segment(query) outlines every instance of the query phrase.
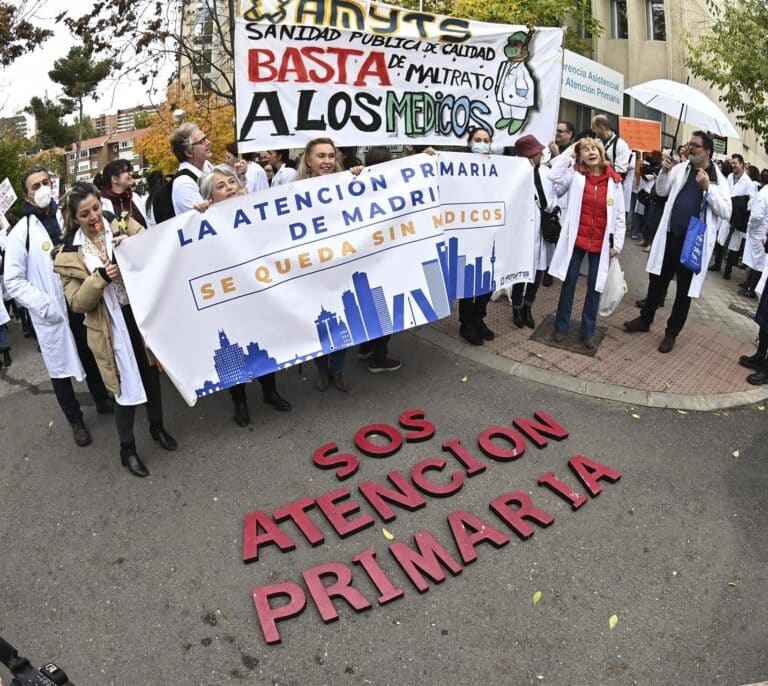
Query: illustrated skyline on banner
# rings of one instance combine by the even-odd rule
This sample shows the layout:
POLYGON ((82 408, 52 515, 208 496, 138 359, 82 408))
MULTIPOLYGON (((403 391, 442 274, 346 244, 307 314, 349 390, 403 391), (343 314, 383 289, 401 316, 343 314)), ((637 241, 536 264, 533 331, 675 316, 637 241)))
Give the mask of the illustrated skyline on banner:
POLYGON ((355 345, 403 330, 416 325, 415 305, 429 324, 451 314, 451 306, 446 287, 450 280, 448 255, 444 241, 436 244, 437 257, 421 263, 428 293, 419 288, 393 295, 390 308, 382 286, 371 286, 367 272, 359 271, 352 275, 352 289, 344 290, 340 298, 344 318, 321 304, 320 311, 313 322, 320 348, 279 362, 257 341, 248 342, 245 352, 240 344, 231 342, 224 328, 218 331, 219 346, 213 353, 213 364, 218 380, 207 380, 195 391, 198 398, 279 370, 355 345))

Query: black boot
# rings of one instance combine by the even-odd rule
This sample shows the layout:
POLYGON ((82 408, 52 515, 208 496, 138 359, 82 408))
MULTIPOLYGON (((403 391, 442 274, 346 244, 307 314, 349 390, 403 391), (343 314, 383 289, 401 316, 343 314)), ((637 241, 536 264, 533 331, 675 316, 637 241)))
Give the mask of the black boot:
POLYGON ((476 327, 482 337, 484 341, 490 341, 495 338, 495 334, 485 323, 483 319, 478 319, 476 322, 476 327))
POLYGON ((740 365, 757 371, 765 369, 768 364, 768 337, 761 332, 758 337, 758 341, 756 353, 751 356, 742 355, 738 361, 740 365))
POLYGON ((3 363, 6 367, 10 367, 12 362, 12 360, 10 354, 10 348, 4 348, 2 351, 3 363))
POLYGON ((532 316, 531 305, 527 304, 524 304, 521 310, 521 317, 524 323, 528 328, 535 329, 535 322, 532 316))
POLYGON ((721 269, 724 247, 716 243, 714 247, 713 254, 713 263, 709 266, 708 271, 720 271, 721 269))
POLYGON ((166 431, 161 420, 150 421, 150 435, 162 448, 168 451, 176 451, 178 446, 174 438, 166 431))
POLYGON ((462 338, 472 345, 481 346, 484 344, 484 339, 474 323, 462 323, 460 326, 459 333, 462 338))
POLYGON ((525 325, 525 321, 522 315, 522 308, 517 308, 513 307, 513 324, 518 328, 523 328, 525 325))
POLYGON ((245 427, 249 425, 250 421, 249 412, 247 402, 244 398, 243 400, 234 400, 234 421, 241 427, 245 427))
POLYGON ((138 477, 145 477, 149 475, 149 471, 139 458, 136 452, 135 442, 120 443, 120 454, 121 464, 129 470, 133 474, 138 477))

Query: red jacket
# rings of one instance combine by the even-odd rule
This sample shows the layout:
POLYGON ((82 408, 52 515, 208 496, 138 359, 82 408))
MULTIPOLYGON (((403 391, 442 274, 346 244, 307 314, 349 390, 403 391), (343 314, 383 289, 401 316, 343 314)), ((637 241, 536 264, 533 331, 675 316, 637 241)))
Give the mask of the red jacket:
POLYGON ((604 172, 599 175, 592 175, 587 171, 579 166, 575 168, 585 176, 585 185, 581 203, 579 223, 575 247, 590 253, 598 253, 602 250, 602 246, 607 225, 607 200, 608 186, 610 179, 621 184, 621 177, 607 163, 604 172))

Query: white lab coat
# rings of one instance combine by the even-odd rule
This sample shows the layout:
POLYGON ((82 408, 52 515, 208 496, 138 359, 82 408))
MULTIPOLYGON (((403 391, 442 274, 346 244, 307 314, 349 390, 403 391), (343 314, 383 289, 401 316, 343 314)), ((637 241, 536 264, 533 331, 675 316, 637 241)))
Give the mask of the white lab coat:
MULTIPOLYGON (((575 160, 569 155, 561 155, 554 159, 550 177, 557 195, 569 193, 568 211, 562 222, 563 228, 549 266, 550 275, 564 281, 571 261, 577 236, 581 210, 581 201, 585 187, 585 177, 580 173, 575 171, 573 164, 575 160)), ((625 213, 623 187, 620 182, 609 180, 607 198, 607 224, 602 246, 595 288, 597 292, 602 293, 609 270, 610 258, 610 236, 613 235, 614 249, 619 252, 622 250, 625 236, 625 213)))
POLYGON ((744 250, 743 261, 750 269, 757 271, 764 271, 766 256, 763 239, 768 231, 768 186, 766 186, 751 201, 749 221, 747 227, 747 239, 744 250))
MULTIPOLYGON (((729 189, 731 197, 746 195, 753 199, 756 194, 755 184, 746 172, 744 171, 738 181, 735 181, 734 174, 729 174, 727 178, 727 185, 729 189)), ((746 232, 738 230, 734 230, 727 248, 730 251, 739 251, 742 239, 746 238, 746 232)), ((730 221, 729 221, 721 241, 717 240, 723 245, 730 229, 730 221)), ((730 220, 730 215, 727 219, 730 220)))
MULTIPOLYGON (((614 133, 608 141, 604 143, 604 147, 606 155, 606 160, 610 162, 612 167, 621 175, 627 173, 631 162, 632 152, 627 142, 619 137, 614 133), (615 149, 614 146, 614 139, 615 141, 615 149)), ((631 167, 634 169, 634 162, 631 167)), ((630 180, 630 189, 632 183, 630 180)))
MULTIPOLYGON (((10 319, 10 318, 4 304, 5 300, 10 299, 6 294, 4 284, 4 280, 0 277, 0 326, 6 324, 10 319)), ((5 230, 0 230, 0 267, 4 260, 3 254, 5 250, 7 235, 5 230)))
POLYGON ((283 165, 274 175, 271 184, 273 186, 285 185, 292 182, 295 178, 297 174, 297 170, 290 167, 286 164, 283 165))
MULTIPOLYGON (((143 404, 147 401, 138 366, 122 311, 113 287, 109 284, 104 290, 102 297, 110 317, 111 326, 110 330, 112 347, 119 376, 120 386, 120 394, 115 396, 115 401, 122 406, 127 406, 143 404)), ((104 266, 99 258, 87 253, 82 253, 82 257, 86 267, 90 273, 104 266)), ((111 261, 113 254, 113 239, 110 226, 105 223, 104 227, 105 243, 108 257, 111 261)), ((83 232, 80 228, 73 238, 73 246, 82 246, 86 240, 83 232)))
POLYGON ((261 165, 254 161, 249 161, 247 165, 245 180, 247 191, 248 193, 252 193, 269 188, 269 181, 265 172, 261 165))
MULTIPOLYGON (((132 198, 132 202, 138 209, 144 220, 146 228, 150 226, 150 224, 145 206, 146 198, 142 199, 140 195, 134 194, 132 198)), ((102 196, 101 199, 102 209, 116 216, 118 216, 114 209, 113 204, 111 200, 102 196)))
POLYGON ((198 185, 199 177, 213 168, 212 164, 206 159, 202 171, 187 161, 183 162, 179 165, 179 170, 188 170, 194 175, 194 179, 186 175, 182 175, 176 178, 173 182, 171 197, 174 210, 176 216, 193 209, 195 205, 203 201, 198 185))
MULTIPOLYGON (((713 163, 717 179, 717 184, 710 183, 707 196, 705 221, 707 230, 702 262, 704 266, 698 274, 694 274, 688 292, 689 297, 699 297, 715 242, 717 232, 722 218, 730 218, 732 206, 727 183, 717 166, 713 163)), ((687 179, 691 163, 679 163, 667 173, 663 171, 657 176, 656 187, 658 195, 668 198, 656 233, 651 248, 646 268, 647 272, 658 275, 661 273, 671 213, 677 196, 687 179)))
POLYGON ((69 324, 67 307, 60 278, 53 270, 52 245, 48 232, 35 216, 20 219, 9 235, 7 241, 4 281, 9 295, 21 306, 27 308, 36 333, 42 356, 50 378, 76 378, 79 382, 86 378, 69 324), (29 252, 25 249, 29 226, 29 252))
MULTIPOLYGON (((542 202, 538 197, 538 193, 534 185, 534 191, 536 198, 534 205, 534 225, 535 229, 534 244, 534 270, 538 271, 542 271, 547 269, 552 254, 552 250, 548 250, 549 244, 543 238, 541 231, 541 213, 539 205, 540 201, 544 205, 545 209, 551 212, 557 205, 557 198, 554 187, 551 180, 551 170, 547 167, 543 165, 539 165, 539 172, 543 190, 545 197, 542 202)), ((564 216, 561 209, 561 227, 564 216)))
POLYGON ((496 98, 501 108, 503 116, 518 119, 525 118, 528 108, 535 105, 535 93, 533 80, 525 62, 508 61, 501 64, 498 71, 495 90, 496 98))

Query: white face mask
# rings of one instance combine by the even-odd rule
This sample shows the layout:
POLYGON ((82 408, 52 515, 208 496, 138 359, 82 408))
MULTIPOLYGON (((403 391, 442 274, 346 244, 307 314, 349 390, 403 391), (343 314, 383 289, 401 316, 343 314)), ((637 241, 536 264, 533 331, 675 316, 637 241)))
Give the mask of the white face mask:
POLYGON ((473 153, 490 154, 490 146, 488 143, 480 142, 473 142, 470 149, 473 153))
POLYGON ((41 185, 34 194, 33 199, 36 206, 41 209, 49 207, 51 201, 52 195, 50 186, 46 185, 41 185))

